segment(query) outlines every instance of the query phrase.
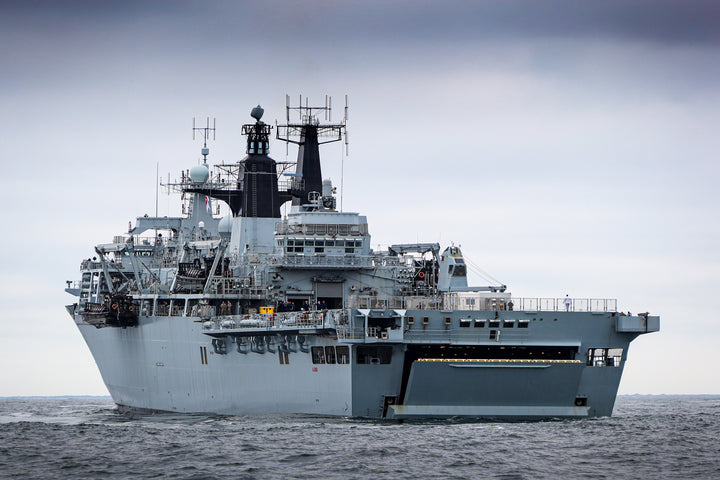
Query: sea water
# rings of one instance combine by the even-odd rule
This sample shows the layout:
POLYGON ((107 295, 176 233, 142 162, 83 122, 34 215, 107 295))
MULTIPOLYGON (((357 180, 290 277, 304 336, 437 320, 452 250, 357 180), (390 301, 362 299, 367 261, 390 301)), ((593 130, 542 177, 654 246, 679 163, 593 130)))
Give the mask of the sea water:
POLYGON ((608 418, 511 423, 452 421, 407 422, 403 423, 294 415, 287 416, 135 415, 119 413, 109 398, 0 398, 0 477, 27 479, 103 479, 114 478, 225 479, 546 479, 720 479, 720 396, 620 396, 616 403, 614 415, 608 418))

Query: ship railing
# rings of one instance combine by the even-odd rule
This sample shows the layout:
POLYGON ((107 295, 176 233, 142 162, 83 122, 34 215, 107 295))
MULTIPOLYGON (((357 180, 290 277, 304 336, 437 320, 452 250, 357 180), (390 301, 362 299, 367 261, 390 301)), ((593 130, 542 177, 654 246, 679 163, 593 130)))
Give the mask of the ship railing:
POLYGON ((368 228, 367 224, 302 224, 283 222, 278 222, 275 226, 276 234, 283 235, 289 234, 308 235, 340 235, 344 236, 349 235, 353 236, 368 235, 368 228))
MULTIPOLYGON (((557 312, 561 311, 580 312, 617 312, 617 299, 570 298, 566 302, 566 297, 556 298, 531 298, 513 297, 498 303, 498 310, 542 311, 552 311, 557 312)), ((476 310, 470 306, 467 310, 476 310)))
POLYGON ((307 256, 301 255, 288 255, 286 256, 280 256, 279 262, 284 266, 317 266, 326 267, 339 266, 344 267, 348 266, 373 267, 372 258, 368 256, 342 255, 311 255, 307 256))
POLYGON ((374 256, 373 259, 374 266, 396 266, 401 265, 401 259, 395 256, 379 255, 381 256, 374 256))
POLYGON ((365 339, 366 335, 364 329, 362 325, 357 326, 349 325, 337 325, 336 328, 335 326, 338 340, 361 340, 365 339))
POLYGON ((302 179, 294 179, 290 180, 278 180, 278 191, 294 191, 299 190, 303 188, 304 182, 302 179))
POLYGON ((246 297, 265 297, 267 294, 267 288, 261 286, 248 284, 247 279, 243 279, 230 277, 213 277, 210 281, 210 292, 214 294, 235 295, 246 297))
MULTIPOLYGON (((150 269, 155 268, 168 268, 177 267, 177 260, 172 258, 168 258, 162 257, 163 258, 151 257, 143 257, 138 261, 142 262, 143 266, 150 269)), ((116 265, 122 266, 122 268, 128 269, 132 269, 132 264, 130 260, 125 257, 122 260, 122 265, 120 262, 116 262, 116 265)))
POLYGON ((277 330, 319 328, 336 328, 336 324, 343 323, 343 312, 339 310, 325 310, 323 311, 308 311, 230 315, 222 315, 214 317, 203 324, 204 329, 211 330, 255 329, 268 331, 277 330))
POLYGON ((568 303, 565 298, 534 298, 510 297, 509 295, 493 296, 483 292, 473 296, 466 292, 460 293, 447 293, 441 296, 391 296, 351 295, 348 299, 348 308, 361 309, 450 310, 495 311, 509 310, 536 311, 604 312, 617 312, 617 299, 609 299, 570 298, 568 303))
POLYGON ((83 260, 81 263, 81 270, 95 270, 103 268, 101 262, 94 261, 87 259, 89 260, 83 260))
MULTIPOLYGON (((140 259, 147 268, 170 268, 176 266, 176 260, 169 258, 161 258, 145 257, 140 259)), ((116 270, 128 270, 132 269, 130 260, 125 257, 120 257, 111 264, 110 263, 110 268, 116 270)), ((102 263, 100 262, 89 260, 85 260, 81 262, 81 270, 97 270, 102 269, 102 263)))
POLYGON ((349 308, 364 309, 421 309, 438 310, 442 308, 442 298, 433 296, 384 296, 362 295, 351 295, 348 299, 348 304, 349 308))
POLYGON ((370 256, 352 255, 291 255, 269 254, 246 254, 237 257, 237 263, 251 265, 275 265, 287 267, 352 267, 352 266, 369 268, 376 266, 375 257, 370 256))

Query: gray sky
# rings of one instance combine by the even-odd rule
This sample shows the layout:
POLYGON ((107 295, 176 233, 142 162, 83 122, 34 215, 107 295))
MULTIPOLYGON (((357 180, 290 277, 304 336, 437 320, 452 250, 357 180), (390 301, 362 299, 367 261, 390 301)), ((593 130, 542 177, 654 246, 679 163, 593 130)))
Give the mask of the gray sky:
MULTIPOLYGON (((642 336, 633 343, 619 393, 720 393, 720 376, 706 373, 698 365, 711 365, 720 335, 718 323, 720 174, 720 7, 717 2, 683 1, 532 2, 528 1, 446 2, 202 2, 24 2, 0 2, 0 133, 3 147, 0 197, 5 228, 0 255, 1 350, 0 395, 106 394, 89 352, 63 306, 74 299, 63 292, 65 280, 79 278, 79 260, 93 255, 92 246, 126 230, 128 220, 155 210, 155 162, 164 178, 198 163, 200 143, 191 139, 191 117, 217 117, 217 140, 210 145, 213 162, 230 162, 244 157, 244 140, 238 133, 254 104, 263 104, 266 121, 283 120, 285 95, 303 94, 320 104, 329 93, 339 108, 346 93, 350 99, 350 155, 344 159, 344 209, 367 214, 374 246, 421 240, 460 244, 466 256, 509 286, 514 295, 524 297, 618 298, 620 310, 661 314, 661 333, 642 336)), ((324 149, 324 173, 340 185, 342 150, 332 145, 324 149)), ((179 214, 175 198, 162 196, 160 214, 179 214)), ((271 155, 283 161, 285 147, 274 142, 271 155)))

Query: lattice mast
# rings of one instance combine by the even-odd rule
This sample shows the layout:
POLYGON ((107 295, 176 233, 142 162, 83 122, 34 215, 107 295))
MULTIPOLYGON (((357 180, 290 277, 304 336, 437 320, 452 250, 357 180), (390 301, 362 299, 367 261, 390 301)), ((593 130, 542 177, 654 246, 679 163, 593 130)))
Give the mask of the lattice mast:
POLYGON ((344 141, 346 153, 348 149, 348 141, 346 125, 348 116, 348 103, 346 95, 343 119, 340 123, 332 123, 332 98, 325 95, 325 106, 310 106, 307 97, 303 106, 303 96, 299 95, 299 106, 295 107, 290 106, 290 97, 286 94, 286 125, 276 125, 276 138, 287 143, 293 143, 299 145, 295 175, 295 179, 302 179, 302 187, 293 190, 298 190, 298 195, 293 197, 293 205, 301 205, 308 202, 312 192, 322 192, 322 174, 319 151, 319 145, 340 141, 344 141), (296 111, 300 120, 299 124, 290 121, 291 111, 296 111), (327 123, 321 124, 319 118, 321 114, 327 123))

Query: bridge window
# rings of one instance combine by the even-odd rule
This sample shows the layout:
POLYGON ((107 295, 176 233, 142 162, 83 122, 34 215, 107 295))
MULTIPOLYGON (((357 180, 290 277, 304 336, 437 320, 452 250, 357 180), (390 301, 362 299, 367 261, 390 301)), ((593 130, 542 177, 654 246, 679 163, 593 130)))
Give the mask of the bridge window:
POLYGON ((347 346, 337 346, 336 349, 337 359, 337 363, 340 364, 348 364, 349 362, 349 347, 347 346))
POLYGON ((335 348, 332 346, 326 346, 325 349, 325 353, 326 363, 329 364, 334 364, 336 363, 335 352, 335 348))
POLYGON ((324 348, 322 347, 311 347, 311 352, 312 360, 313 364, 325 364, 325 355, 324 348))

